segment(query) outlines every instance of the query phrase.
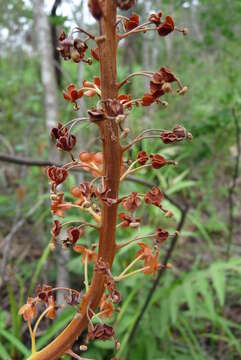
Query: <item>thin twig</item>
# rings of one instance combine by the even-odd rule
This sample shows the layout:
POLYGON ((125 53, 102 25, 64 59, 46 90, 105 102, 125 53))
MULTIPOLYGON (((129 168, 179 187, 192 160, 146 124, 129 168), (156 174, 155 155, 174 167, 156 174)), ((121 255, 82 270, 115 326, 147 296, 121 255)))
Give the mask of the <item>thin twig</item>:
POLYGON ((228 234, 228 240, 226 254, 227 259, 229 259, 232 245, 233 237, 234 215, 234 201, 233 196, 236 190, 237 180, 239 176, 240 161, 241 153, 240 132, 239 120, 237 116, 236 112, 234 108, 232 108, 232 113, 235 125, 236 135, 236 141, 237 153, 235 161, 234 169, 232 177, 232 181, 228 194, 229 213, 228 234))

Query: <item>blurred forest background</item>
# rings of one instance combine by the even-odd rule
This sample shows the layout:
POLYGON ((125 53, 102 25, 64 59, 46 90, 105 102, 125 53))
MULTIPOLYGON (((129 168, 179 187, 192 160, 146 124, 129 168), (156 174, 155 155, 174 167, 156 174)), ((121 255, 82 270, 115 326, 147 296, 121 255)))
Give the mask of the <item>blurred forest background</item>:
MULTIPOLYGON (((158 184, 171 199, 164 204, 175 213, 172 219, 160 218, 157 208, 148 208, 144 214, 145 221, 141 231, 145 234, 158 225, 173 232, 179 226, 183 227, 178 242, 170 249, 171 239, 162 247, 163 259, 167 251, 172 252, 170 260, 174 269, 161 274, 153 286, 153 279, 140 276, 129 279, 122 285, 122 307, 114 321, 121 344, 118 359, 142 360, 241 359, 241 252, 240 197, 241 183, 239 163, 240 159, 241 77, 240 70, 241 0, 162 0, 139 0, 135 10, 145 22, 151 10, 159 10, 173 17, 178 27, 189 27, 189 37, 176 32, 165 38, 161 38, 152 32, 131 37, 121 43, 118 53, 119 80, 131 72, 141 70, 157 70, 164 65, 172 69, 190 89, 184 97, 171 96, 167 110, 155 105, 151 108, 138 108, 131 112, 127 122, 133 137, 144 128, 170 128, 180 123, 193 133, 193 141, 171 146, 162 146, 159 142, 143 143, 141 148, 149 152, 159 152, 179 162, 177 169, 169 167, 158 171, 146 170, 128 184, 128 190, 144 192, 152 184, 158 184)), ((49 207, 48 182, 43 168, 50 160, 61 164, 65 160, 50 141, 49 130, 60 120, 64 123, 76 117, 71 105, 64 103, 61 92, 71 82, 76 85, 98 74, 98 64, 95 60, 92 66, 62 61, 56 51, 57 38, 63 28, 68 30, 77 25, 83 25, 93 33, 98 31, 87 10, 87 0, 47 1, 44 7, 43 0, 1 0, 0 27, 0 257, 0 288, 1 296, 0 319, 0 359, 25 359, 29 353, 30 343, 26 324, 16 313, 39 282, 65 285, 80 289, 80 275, 83 271, 79 257, 71 251, 50 252, 49 246, 52 217, 49 207)), ((53 323, 46 319, 41 326, 38 338, 38 348, 48 343, 73 316, 73 310, 67 307, 53 323)), ((82 125, 75 128, 80 150, 99 151, 96 128, 82 125)), ((91 345, 85 356, 95 359, 110 359, 113 355, 113 343, 97 341, 91 345)), ((137 99, 149 85, 137 77, 127 88, 137 99)), ((124 251, 115 267, 117 273, 136 253, 132 247, 124 251)), ((68 179, 69 186, 79 183, 86 175, 74 172, 68 179)), ((80 114, 85 114, 87 107, 94 102, 81 100, 80 114)), ((120 239, 130 239, 130 230, 120 230, 120 239)), ((138 151, 136 147, 129 156, 134 159, 138 151)), ((86 237, 93 236, 90 230, 86 237)))

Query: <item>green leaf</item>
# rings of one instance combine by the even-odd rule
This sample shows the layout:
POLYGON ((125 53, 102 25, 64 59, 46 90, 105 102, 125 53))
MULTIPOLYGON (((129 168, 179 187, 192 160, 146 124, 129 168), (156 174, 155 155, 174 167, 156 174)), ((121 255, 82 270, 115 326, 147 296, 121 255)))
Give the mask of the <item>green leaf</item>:
POLYGON ((0 343, 0 358, 3 360, 10 360, 10 357, 7 351, 4 346, 0 343))
POLYGON ((18 338, 17 338, 12 334, 8 331, 3 329, 0 327, 0 335, 2 336, 6 339, 16 348, 20 351, 23 355, 28 356, 30 355, 30 351, 20 342, 18 338))
POLYGON ((216 266, 211 266, 210 272, 213 284, 214 287, 217 294, 218 299, 221 306, 223 306, 225 301, 225 291, 226 277, 224 269, 221 268, 216 266))
POLYGON ((190 311, 193 317, 195 315, 196 303, 196 294, 194 286, 192 286, 192 282, 190 281, 186 281, 184 284, 184 290, 186 297, 187 303, 189 307, 190 311))
POLYGON ((184 189, 192 187, 196 185, 196 182, 191 180, 187 181, 182 181, 176 184, 170 186, 168 190, 166 191, 168 195, 170 195, 180 191, 184 189))
POLYGON ((209 311, 209 316, 212 318, 216 317, 215 316, 215 309, 214 302, 212 294, 208 280, 203 276, 199 278, 196 284, 196 286, 200 293, 202 294, 204 303, 205 303, 207 308, 209 311))

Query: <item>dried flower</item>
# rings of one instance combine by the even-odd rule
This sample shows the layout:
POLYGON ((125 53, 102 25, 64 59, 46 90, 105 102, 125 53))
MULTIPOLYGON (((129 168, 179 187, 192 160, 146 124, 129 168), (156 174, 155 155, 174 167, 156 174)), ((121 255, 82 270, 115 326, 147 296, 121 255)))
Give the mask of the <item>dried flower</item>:
POLYGON ((149 257, 145 260, 145 266, 148 267, 148 268, 144 270, 144 274, 152 274, 153 278, 155 278, 158 270, 159 270, 161 266, 158 262, 158 257, 159 253, 158 250, 156 250, 155 255, 153 255, 149 257))
POLYGON ((149 21, 153 23, 157 26, 159 26, 161 22, 162 12, 158 12, 160 13, 151 13, 149 17, 149 21))
POLYGON ((96 340, 94 339, 101 340, 108 340, 114 337, 115 333, 113 327, 110 326, 104 323, 102 324, 98 323, 100 324, 94 325, 96 326, 90 325, 88 328, 88 332, 87 339, 90 340, 96 340))
POLYGON ((28 297, 27 302, 27 303, 21 306, 18 312, 19 315, 23 315, 24 320, 26 321, 30 321, 36 317, 37 316, 36 299, 32 298, 33 297, 28 297))
POLYGON ((64 182, 66 179, 68 175, 68 171, 65 169, 60 167, 56 167, 55 165, 51 166, 46 168, 46 173, 51 182, 52 182, 54 190, 56 187, 56 186, 64 182))
POLYGON ((82 263, 84 263, 87 256, 87 262, 93 261, 95 263, 97 259, 97 254, 93 251, 89 249, 88 249, 82 245, 75 245, 73 248, 74 251, 82 254, 82 263))
POLYGON ((107 301, 106 294, 103 294, 102 298, 101 299, 100 306, 100 310, 103 314, 100 315, 101 318, 111 318, 114 312, 114 307, 112 301, 107 301))
POLYGON ((137 27, 139 24, 139 16, 135 13, 133 13, 130 18, 125 20, 124 22, 124 26, 126 31, 130 31, 137 27))
POLYGON ((120 213, 119 216, 120 219, 122 220, 121 225, 123 227, 130 227, 135 228, 139 226, 141 221, 140 217, 133 217, 128 215, 124 213, 120 213))
POLYGON ((140 207, 141 203, 141 198, 139 197, 137 192, 132 192, 130 195, 123 200, 122 201, 122 205, 125 210, 133 212, 134 211, 139 207, 140 207))
POLYGON ((56 315, 56 308, 55 301, 53 296, 50 296, 48 299, 48 305, 50 308, 46 315, 46 318, 48 318, 52 320, 54 320, 56 315))
POLYGON ((140 256, 142 256, 142 259, 145 261, 147 261, 148 258, 152 256, 152 249, 147 245, 145 243, 139 242, 138 245, 141 249, 136 253, 136 258, 140 256))
POLYGON ((78 104, 77 104, 76 100, 80 99, 83 95, 83 90, 79 89, 78 91, 75 86, 76 85, 70 84, 69 84, 67 88, 67 92, 63 90, 63 95, 64 99, 68 101, 73 103, 74 105, 74 110, 78 110, 79 108, 78 104))
POLYGON ((165 130, 163 130, 160 134, 160 136, 164 144, 168 144, 176 142, 178 139, 176 135, 171 131, 165 130))
POLYGON ((169 236, 169 232, 160 227, 158 227, 155 232, 154 234, 155 236, 156 243, 159 244, 163 243, 168 237, 169 236))
POLYGON ((90 120, 94 122, 102 120, 104 120, 105 116, 104 110, 102 109, 94 108, 90 108, 92 109, 88 110, 88 114, 90 115, 90 120))
POLYGON ((145 194, 144 199, 147 204, 151 204, 156 206, 159 207, 161 206, 161 203, 163 199, 163 192, 156 186, 155 185, 152 189, 145 194))
POLYGON ((175 25, 173 20, 171 16, 166 16, 163 23, 160 24, 157 28, 158 34, 161 36, 165 36, 174 31, 175 25))
POLYGON ((56 216, 64 217, 64 211, 68 211, 72 206, 72 203, 68 202, 67 203, 63 203, 64 193, 60 193, 52 197, 51 202, 51 211, 52 213, 58 215, 56 216))
POLYGON ((69 293, 69 297, 65 296, 65 300, 67 304, 72 305, 78 305, 80 303, 81 293, 78 292, 78 291, 70 289, 69 293))
POLYGON ((145 151, 140 151, 139 153, 138 151, 137 159, 139 164, 141 165, 145 165, 149 158, 149 157, 145 151))
POLYGON ((60 234, 62 226, 60 222, 58 220, 54 220, 51 231, 51 234, 53 238, 54 243, 56 241, 56 237, 60 234))
POLYGON ((67 246, 66 247, 74 245, 79 239, 81 237, 84 235, 84 230, 83 228, 71 227, 67 232, 68 235, 66 239, 64 240, 63 241, 63 246, 67 246))
POLYGON ((168 164, 171 164, 175 166, 177 164, 172 160, 166 160, 162 155, 158 154, 151 154, 150 157, 152 162, 152 166, 154 169, 158 169, 168 164))
POLYGON ((49 297, 52 296, 52 286, 44 284, 41 288, 40 284, 39 284, 36 289, 37 298, 41 301, 48 303, 49 301, 49 297))
POLYGON ((94 49, 91 49, 90 51, 91 55, 96 61, 100 61, 99 47, 98 49, 98 47, 94 49))
POLYGON ((73 45, 73 40, 72 38, 68 38, 65 32, 63 31, 62 31, 58 39, 59 42, 61 46, 56 49, 60 52, 60 55, 66 60, 71 58, 71 48, 73 45))
POLYGON ((153 103, 154 103, 156 99, 155 98, 152 94, 146 93, 145 93, 141 99, 141 102, 142 106, 149 106, 153 103))

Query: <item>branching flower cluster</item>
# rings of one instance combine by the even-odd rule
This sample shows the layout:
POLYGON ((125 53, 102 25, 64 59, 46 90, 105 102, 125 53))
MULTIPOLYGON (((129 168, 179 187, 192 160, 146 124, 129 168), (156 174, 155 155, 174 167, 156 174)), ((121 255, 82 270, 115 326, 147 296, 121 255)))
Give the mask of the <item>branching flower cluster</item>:
MULTIPOLYGON (((167 218, 172 217, 172 212, 163 207, 164 194, 157 185, 145 193, 132 192, 119 197, 119 187, 129 175, 152 168, 156 171, 166 166, 177 167, 178 163, 158 153, 151 153, 141 150, 134 161, 125 160, 125 155, 135 144, 154 139, 164 144, 170 144, 186 140, 191 140, 192 136, 182 125, 176 125, 172 130, 160 129, 145 129, 133 139, 129 139, 130 129, 124 126, 127 116, 137 106, 150 106, 155 103, 167 107, 167 101, 162 99, 164 95, 175 91, 179 95, 184 95, 187 89, 169 67, 163 66, 157 71, 143 71, 132 73, 117 84, 116 77, 116 51, 118 42, 132 35, 149 31, 156 31, 157 35, 163 37, 177 30, 187 36, 187 29, 176 28, 173 18, 169 16, 163 17, 162 12, 151 13, 147 22, 140 24, 139 17, 135 12, 129 17, 116 14, 117 7, 125 11, 136 4, 133 0, 114 1, 106 0, 89 0, 89 7, 91 14, 100 23, 101 33, 97 37, 78 27, 74 28, 68 36, 65 32, 60 33, 58 50, 65 60, 71 59, 77 63, 81 61, 91 65, 94 60, 100 63, 100 75, 82 82, 82 86, 71 84, 63 92, 63 98, 73 105, 74 110, 79 110, 79 102, 84 97, 96 97, 96 106, 88 110, 84 117, 76 118, 64 124, 60 123, 50 132, 58 150, 69 153, 70 161, 62 167, 50 166, 45 170, 50 184, 51 213, 55 216, 51 231, 52 238, 51 247, 52 251, 58 246, 71 249, 80 254, 83 265, 84 285, 85 290, 82 294, 77 290, 61 288, 53 288, 48 285, 38 286, 35 297, 30 297, 19 311, 28 324, 32 342, 32 354, 30 359, 57 359, 66 353, 80 359, 71 349, 75 340, 87 326, 88 331, 85 342, 79 349, 86 351, 89 341, 113 339, 115 349, 119 351, 120 345, 110 322, 121 303, 121 291, 118 283, 129 277, 141 273, 155 277, 158 270, 165 266, 159 262, 159 248, 169 238, 177 233, 171 234, 161 226, 144 236, 137 236, 141 225, 141 217, 137 214, 141 206, 156 206, 167 218), (75 306, 76 316, 67 328, 51 343, 40 351, 36 351, 36 333, 40 322, 44 317, 54 319, 56 312, 67 305, 75 306), (77 137, 72 133, 74 127, 81 122, 85 122, 98 126, 102 142, 102 150, 96 153, 77 148, 77 137), (112 269, 114 258, 118 257, 118 250, 129 245, 136 246, 136 256, 119 275, 112 269), (72 169, 80 169, 88 173, 93 178, 89 181, 85 181, 69 189, 73 200, 65 199, 64 183, 72 169), (125 93, 124 86, 138 76, 149 78, 149 91, 140 98, 133 98, 131 94, 125 93), (116 242, 116 234, 122 227, 129 227, 133 232, 133 238, 125 242, 116 242), (87 226, 96 231, 96 242, 84 246, 82 242, 87 226), (78 215, 79 220, 64 222, 64 218, 69 211, 74 209, 78 215), (55 304, 55 295, 57 291, 65 291, 65 304, 55 304), (31 323, 43 309, 33 329, 31 323), (88 48, 92 58, 86 58, 88 48), (93 274, 92 280, 89 279, 90 269, 93 274), (90 40, 95 45, 89 49, 90 40), (84 212, 88 216, 80 217, 84 212)), ((172 268, 168 263, 165 267, 172 268)))

